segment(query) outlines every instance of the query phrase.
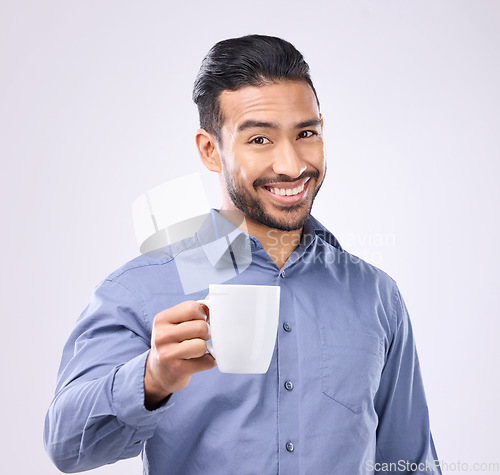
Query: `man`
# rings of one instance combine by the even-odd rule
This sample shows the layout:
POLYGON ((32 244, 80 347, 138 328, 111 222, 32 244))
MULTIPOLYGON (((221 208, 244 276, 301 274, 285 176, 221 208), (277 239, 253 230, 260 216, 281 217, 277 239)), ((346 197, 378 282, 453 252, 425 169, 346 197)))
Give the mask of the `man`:
POLYGON ((304 58, 290 43, 274 37, 253 35, 217 43, 204 59, 192 95, 199 109, 201 127, 196 136, 197 151, 206 167, 219 175, 223 199, 220 211, 213 210, 196 235, 150 255, 137 258, 110 275, 98 287, 67 342, 60 369, 56 393, 46 419, 45 447, 56 464, 63 471, 85 470, 142 453, 145 473, 206 474, 308 473, 349 475, 384 471, 440 473, 430 431, 428 413, 408 313, 396 284, 387 274, 343 250, 334 236, 309 214, 326 173, 319 103, 304 58), (208 283, 277 285, 281 287, 280 323, 273 359, 266 375, 221 374, 205 345, 210 336, 204 307, 194 301, 206 297, 208 283), (186 279, 196 278, 199 286, 186 292, 186 279))

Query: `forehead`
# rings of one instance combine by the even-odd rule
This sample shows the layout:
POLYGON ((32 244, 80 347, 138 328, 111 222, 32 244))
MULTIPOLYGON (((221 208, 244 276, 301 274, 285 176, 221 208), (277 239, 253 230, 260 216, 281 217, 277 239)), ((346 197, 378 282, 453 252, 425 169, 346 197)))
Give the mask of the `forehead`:
POLYGON ((222 91, 219 100, 224 119, 224 127, 233 130, 237 130, 239 124, 248 120, 264 121, 277 123, 284 127, 288 124, 295 124, 305 120, 319 118, 319 109, 315 95, 312 89, 306 82, 298 81, 289 81, 257 86, 247 86, 234 91, 222 91))

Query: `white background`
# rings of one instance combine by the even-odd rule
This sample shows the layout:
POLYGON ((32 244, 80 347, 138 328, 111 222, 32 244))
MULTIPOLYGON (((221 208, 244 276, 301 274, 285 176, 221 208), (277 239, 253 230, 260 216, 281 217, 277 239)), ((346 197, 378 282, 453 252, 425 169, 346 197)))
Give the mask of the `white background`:
MULTIPOLYGON (((130 205, 139 194, 171 178, 200 171, 212 206, 219 207, 218 180, 201 166, 193 143, 198 114, 191 100, 191 87, 202 59, 215 41, 256 32, 280 36, 294 43, 309 62, 325 120, 328 175, 313 212, 335 235, 347 250, 386 270, 399 284, 413 321, 439 458, 448 463, 500 462, 498 394, 499 388, 499 304, 500 52, 500 2, 494 0, 274 1, 265 0, 192 2, 149 1, 1 1, 0 8, 1 274, 1 399, 2 417, 0 473, 11 474, 59 474, 45 454, 42 441, 43 420, 52 396, 62 347, 73 324, 88 301, 92 289, 102 278, 137 254, 130 205)), ((100 474, 140 474, 140 458, 96 470, 100 474)), ((189 199, 189 189, 179 199, 189 199)))

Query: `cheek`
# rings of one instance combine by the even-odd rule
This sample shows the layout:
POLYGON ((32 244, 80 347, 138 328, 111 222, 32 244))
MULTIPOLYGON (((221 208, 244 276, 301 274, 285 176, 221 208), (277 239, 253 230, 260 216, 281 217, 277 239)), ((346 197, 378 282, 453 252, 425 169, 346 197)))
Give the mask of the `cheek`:
POLYGON ((321 145, 318 149, 315 155, 315 159, 317 167, 320 172, 324 172, 326 168, 326 159, 325 154, 324 147, 321 145))
POLYGON ((249 186, 247 187, 252 187, 253 182, 255 181, 255 177, 252 172, 253 171, 246 169, 248 168, 240 167, 237 172, 237 176, 240 182, 244 185, 249 186))
POLYGON ((326 161, 323 146, 318 146, 304 151, 303 159, 307 162, 308 168, 315 168, 322 176, 325 172, 326 168, 326 161))
POLYGON ((321 168, 319 169, 322 174, 324 175, 326 172, 327 165, 325 155, 324 157, 324 153, 320 161, 319 165, 321 168))
POLYGON ((234 161, 233 164, 232 172, 235 179, 242 185, 253 189, 253 183, 259 176, 258 171, 255 166, 251 166, 253 165, 247 161, 234 161))

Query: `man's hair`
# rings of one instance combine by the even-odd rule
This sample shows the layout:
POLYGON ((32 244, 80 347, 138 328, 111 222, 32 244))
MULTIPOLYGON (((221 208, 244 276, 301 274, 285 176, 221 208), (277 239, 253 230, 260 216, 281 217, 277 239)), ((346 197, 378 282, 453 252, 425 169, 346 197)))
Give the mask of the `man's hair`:
POLYGON ((221 144, 221 131, 224 121, 219 99, 221 94, 224 90, 235 91, 246 86, 261 86, 282 81, 302 81, 306 83, 312 88, 319 106, 318 98, 309 73, 309 67, 303 56, 291 43, 276 37, 260 35, 249 35, 244 37, 223 40, 214 45, 204 59, 194 84, 193 93, 193 99, 198 108, 200 120, 200 127, 211 133, 221 144))

